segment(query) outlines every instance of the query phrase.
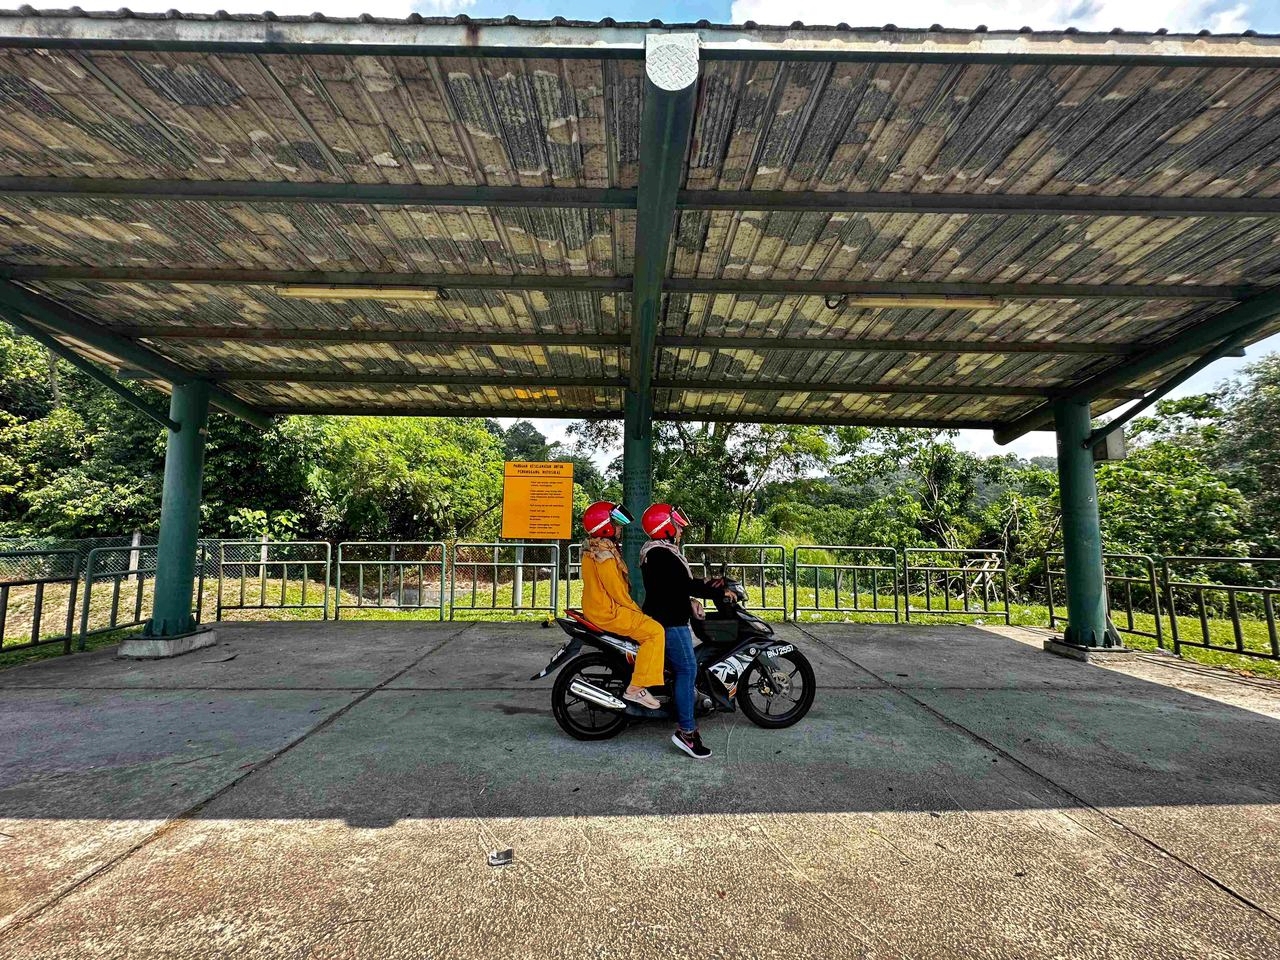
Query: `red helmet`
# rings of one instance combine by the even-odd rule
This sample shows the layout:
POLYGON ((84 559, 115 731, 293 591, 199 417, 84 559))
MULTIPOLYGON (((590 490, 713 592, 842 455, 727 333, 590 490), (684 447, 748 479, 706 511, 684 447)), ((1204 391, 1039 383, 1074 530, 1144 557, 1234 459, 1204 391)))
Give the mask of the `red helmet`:
POLYGON ((606 501, 598 501, 588 506, 583 515, 583 526, 588 536, 613 538, 618 535, 619 527, 629 525, 634 519, 624 506, 606 501))
POLYGON ((650 506, 642 516, 642 526, 645 532, 653 539, 674 539, 680 530, 689 526, 689 520, 679 508, 665 503, 658 503, 650 506))

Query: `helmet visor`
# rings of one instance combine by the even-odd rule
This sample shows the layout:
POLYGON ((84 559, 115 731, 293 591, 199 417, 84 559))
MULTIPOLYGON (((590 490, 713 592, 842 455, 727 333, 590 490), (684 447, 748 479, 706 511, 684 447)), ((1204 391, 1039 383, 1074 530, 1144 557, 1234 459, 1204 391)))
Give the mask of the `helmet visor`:
POLYGON ((621 504, 616 504, 611 511, 611 519, 616 523, 623 526, 630 525, 634 519, 629 510, 621 504))
POLYGON ((681 509, 677 507, 673 507, 671 514, 671 520, 677 525, 682 528, 686 528, 690 526, 690 522, 687 517, 681 509))

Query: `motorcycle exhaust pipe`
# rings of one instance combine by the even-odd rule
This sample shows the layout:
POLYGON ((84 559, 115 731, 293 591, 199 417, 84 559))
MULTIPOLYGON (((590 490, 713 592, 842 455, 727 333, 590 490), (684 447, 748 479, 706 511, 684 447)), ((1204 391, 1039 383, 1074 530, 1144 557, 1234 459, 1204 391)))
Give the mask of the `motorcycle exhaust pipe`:
POLYGON ((568 689, 571 694, 603 708, 621 712, 626 710, 626 703, 608 692, 576 677, 570 683, 568 689))

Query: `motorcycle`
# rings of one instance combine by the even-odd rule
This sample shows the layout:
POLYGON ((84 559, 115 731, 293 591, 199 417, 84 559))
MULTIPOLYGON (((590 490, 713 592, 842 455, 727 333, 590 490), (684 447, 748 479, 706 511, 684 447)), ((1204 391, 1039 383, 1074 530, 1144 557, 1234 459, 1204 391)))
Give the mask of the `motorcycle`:
MULTIPOLYGON (((746 609, 746 592, 739 583, 725 579, 725 595, 715 600, 716 612, 691 622, 699 643, 696 647, 695 713, 734 712, 739 706, 748 719, 760 727, 777 729, 792 726, 808 713, 816 692, 813 667, 794 644, 777 641, 772 627, 746 609)), ((529 679, 534 682, 562 669, 552 689, 552 712, 559 726, 578 740, 604 740, 619 735, 631 722, 675 718, 674 704, 669 699, 656 711, 623 700, 639 644, 596 626, 579 611, 571 609, 555 620, 569 637, 543 670, 529 679)))

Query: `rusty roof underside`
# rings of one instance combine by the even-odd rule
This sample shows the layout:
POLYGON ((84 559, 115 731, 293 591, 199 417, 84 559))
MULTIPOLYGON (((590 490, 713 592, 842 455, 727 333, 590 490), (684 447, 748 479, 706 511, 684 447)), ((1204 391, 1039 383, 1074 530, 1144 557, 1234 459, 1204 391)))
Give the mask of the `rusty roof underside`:
MULTIPOLYGON (((130 366, 101 341, 72 337, 47 318, 62 315, 140 346, 266 413, 328 412, 587 417, 619 416, 638 363, 650 364, 657 418, 1001 427, 1266 293, 1280 277, 1280 42, 1271 37, 623 25, 493 21, 98 15, 23 10, 0 18, 0 280, 46 308, 26 315, 90 358, 130 366), (674 158, 679 185, 652 355, 635 356, 632 324, 642 157, 646 35, 673 32, 698 36, 696 102, 688 148, 674 158), (376 299, 301 299, 283 294, 297 284, 385 288, 376 299), (401 291, 439 290, 439 300, 410 299, 401 291), (908 298, 904 306, 866 304, 884 295, 908 298)), ((1166 363, 1104 390, 1094 410, 1108 410, 1176 373, 1184 360, 1166 363)), ((1250 342, 1280 329, 1274 321, 1251 331, 1250 342)))

